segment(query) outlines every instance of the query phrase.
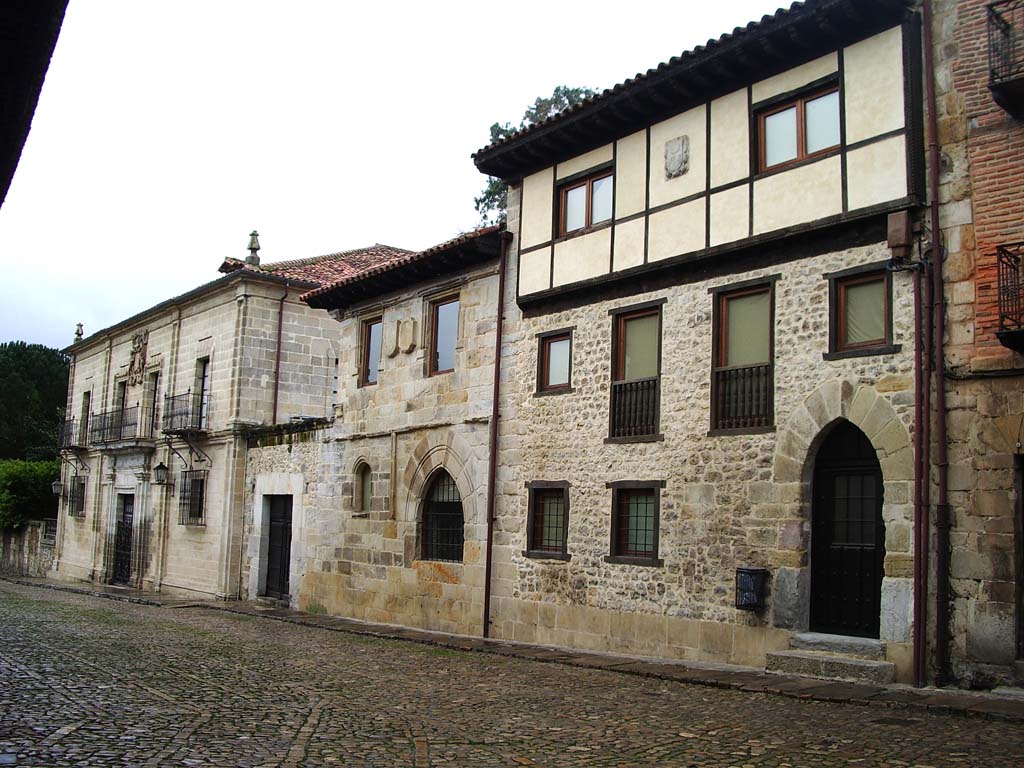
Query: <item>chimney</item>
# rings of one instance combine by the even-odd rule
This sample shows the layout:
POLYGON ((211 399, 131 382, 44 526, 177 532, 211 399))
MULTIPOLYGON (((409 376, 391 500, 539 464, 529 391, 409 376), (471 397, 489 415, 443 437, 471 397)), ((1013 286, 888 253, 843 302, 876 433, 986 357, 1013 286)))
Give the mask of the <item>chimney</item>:
POLYGON ((260 260, 258 253, 260 246, 258 239, 258 232, 254 229, 251 233, 248 247, 250 254, 245 258, 245 263, 254 266, 259 266, 260 260))
POLYGON ((74 337, 74 343, 80 342, 84 336, 83 324, 79 322, 76 326, 74 337))

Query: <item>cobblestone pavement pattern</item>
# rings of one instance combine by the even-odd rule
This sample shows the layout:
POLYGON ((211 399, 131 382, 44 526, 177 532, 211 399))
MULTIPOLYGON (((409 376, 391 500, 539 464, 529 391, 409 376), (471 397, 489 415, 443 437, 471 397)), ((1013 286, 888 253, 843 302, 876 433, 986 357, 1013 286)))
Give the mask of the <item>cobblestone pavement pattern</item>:
POLYGON ((698 686, 327 631, 200 608, 160 609, 0 583, 0 764, 24 766, 552 766, 876 767, 1023 766, 1024 726, 1010 723, 895 709, 809 701, 698 686))

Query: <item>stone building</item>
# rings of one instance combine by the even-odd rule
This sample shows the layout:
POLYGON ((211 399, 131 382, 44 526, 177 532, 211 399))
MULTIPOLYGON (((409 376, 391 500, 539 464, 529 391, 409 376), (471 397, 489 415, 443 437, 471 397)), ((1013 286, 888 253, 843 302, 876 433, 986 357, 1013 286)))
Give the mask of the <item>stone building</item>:
POLYGON ((945 313, 944 358, 948 446, 948 513, 935 509, 937 552, 950 551, 950 561, 933 564, 931 589, 937 601, 928 616, 931 633, 942 603, 948 604, 948 615, 938 615, 938 623, 949 626, 946 678, 981 685, 1008 679, 1008 669, 1015 669, 1017 681, 1024 681, 1024 508, 1022 504, 1024 397, 1024 322, 1022 311, 1021 257, 1024 252, 1024 104, 1024 3, 1014 0, 995 2, 939 0, 934 2, 935 68, 939 178, 936 210, 941 234, 945 313), (943 518, 948 516, 949 528, 943 531, 943 518))
POLYGON ((489 447, 498 291, 498 260, 502 231, 494 225, 326 285, 304 296, 310 305, 336 318, 338 395, 333 424, 257 431, 249 440, 245 489, 244 595, 285 599, 302 609, 465 634, 480 634, 483 616, 489 447))
POLYGON ((247 432, 259 426, 329 418, 337 400, 335 324, 325 312, 312 309, 298 298, 303 292, 372 264, 406 256, 408 252, 381 246, 305 260, 259 265, 258 241, 253 232, 247 261, 229 259, 221 266, 224 276, 85 338, 79 338, 65 351, 72 357, 66 422, 61 437, 63 496, 53 572, 60 579, 119 583, 143 589, 238 598, 240 581, 241 506, 247 432))
POLYGON ((913 676, 915 335, 912 216, 924 198, 920 19, 903 1, 808 2, 751 24, 475 154, 479 170, 509 181, 515 298, 505 324, 509 357, 502 387, 492 629, 500 637, 577 647, 891 680, 913 676), (824 633, 831 655, 820 653, 824 633))

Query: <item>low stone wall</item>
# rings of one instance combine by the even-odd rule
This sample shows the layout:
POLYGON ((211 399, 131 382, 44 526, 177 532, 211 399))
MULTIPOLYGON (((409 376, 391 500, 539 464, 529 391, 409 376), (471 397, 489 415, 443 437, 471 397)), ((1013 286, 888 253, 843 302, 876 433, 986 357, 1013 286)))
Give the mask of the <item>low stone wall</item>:
POLYGON ((41 521, 32 521, 18 531, 4 531, 0 536, 0 573, 19 576, 44 577, 50 569, 54 558, 54 538, 44 535, 45 523, 41 521))

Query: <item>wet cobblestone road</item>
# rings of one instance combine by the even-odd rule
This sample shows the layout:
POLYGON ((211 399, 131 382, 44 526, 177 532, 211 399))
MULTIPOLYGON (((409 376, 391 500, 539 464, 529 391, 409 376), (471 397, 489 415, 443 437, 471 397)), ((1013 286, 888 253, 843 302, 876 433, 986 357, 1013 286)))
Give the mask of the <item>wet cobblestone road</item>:
POLYGON ((160 608, 120 603, 0 582, 0 765, 41 766, 677 766, 812 768, 834 766, 945 768, 949 766, 1024 767, 1024 728, 1019 724, 884 708, 797 700, 770 695, 718 689, 339 633, 199 608, 160 608))

